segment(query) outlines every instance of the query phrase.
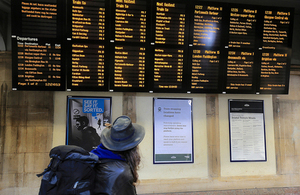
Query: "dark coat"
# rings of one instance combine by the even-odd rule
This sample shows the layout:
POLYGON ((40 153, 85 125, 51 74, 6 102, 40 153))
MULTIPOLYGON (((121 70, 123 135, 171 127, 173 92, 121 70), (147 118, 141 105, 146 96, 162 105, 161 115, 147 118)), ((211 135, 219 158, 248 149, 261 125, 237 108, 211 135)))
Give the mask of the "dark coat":
POLYGON ((134 180, 130 167, 125 161, 117 160, 113 160, 109 159, 109 160, 100 163, 96 165, 95 170, 96 168, 96 171, 95 192, 94 190, 95 195, 136 195, 136 190, 134 185, 133 184, 133 180, 134 180))
POLYGON ((87 126, 83 128, 82 133, 81 147, 88 151, 90 151, 96 147, 100 144, 100 136, 97 134, 96 129, 90 126, 87 126))

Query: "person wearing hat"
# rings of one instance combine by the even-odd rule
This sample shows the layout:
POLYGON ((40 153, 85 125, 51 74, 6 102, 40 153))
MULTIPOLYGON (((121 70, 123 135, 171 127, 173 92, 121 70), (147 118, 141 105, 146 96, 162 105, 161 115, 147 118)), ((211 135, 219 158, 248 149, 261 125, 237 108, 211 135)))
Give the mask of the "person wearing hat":
POLYGON ((95 166, 96 174, 94 194, 99 195, 99 194, 116 195, 135 195, 136 191, 135 184, 138 180, 138 175, 137 171, 140 163, 140 157, 138 149, 138 145, 143 139, 145 135, 145 129, 140 125, 133 123, 128 116, 119 116, 113 123, 103 130, 100 136, 101 140, 101 144, 95 149, 91 151, 99 157, 100 162, 95 166))

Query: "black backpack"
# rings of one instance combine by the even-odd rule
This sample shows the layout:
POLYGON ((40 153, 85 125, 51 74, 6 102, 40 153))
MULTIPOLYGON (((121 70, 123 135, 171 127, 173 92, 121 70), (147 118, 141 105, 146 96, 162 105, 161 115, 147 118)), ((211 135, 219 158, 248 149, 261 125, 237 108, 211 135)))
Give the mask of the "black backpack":
POLYGON ((92 195, 93 193, 95 174, 94 166, 98 161, 98 156, 94 154, 89 152, 82 148, 77 146, 67 145, 63 145, 55 147, 51 150, 49 155, 51 160, 48 166, 43 173, 37 175, 38 177, 43 176, 40 187, 39 194, 40 195, 92 195))

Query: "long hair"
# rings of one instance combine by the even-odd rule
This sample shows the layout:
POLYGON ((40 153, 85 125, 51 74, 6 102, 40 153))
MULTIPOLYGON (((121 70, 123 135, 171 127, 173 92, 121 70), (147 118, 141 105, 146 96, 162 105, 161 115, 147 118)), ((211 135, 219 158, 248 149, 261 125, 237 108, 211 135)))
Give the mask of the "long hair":
POLYGON ((139 165, 141 161, 141 156, 140 158, 139 150, 138 146, 137 146, 133 148, 125 151, 119 151, 115 153, 117 153, 123 157, 126 161, 130 167, 134 178, 134 182, 135 184, 138 180, 138 174, 137 172, 139 168, 139 165))

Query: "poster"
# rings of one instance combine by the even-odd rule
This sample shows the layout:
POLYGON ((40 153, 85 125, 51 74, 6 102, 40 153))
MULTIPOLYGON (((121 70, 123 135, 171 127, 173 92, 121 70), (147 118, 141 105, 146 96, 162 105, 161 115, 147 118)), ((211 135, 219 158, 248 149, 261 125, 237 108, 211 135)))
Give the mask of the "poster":
POLYGON ((193 135, 192 112, 192 99, 175 99, 153 98, 154 106, 154 163, 193 163, 193 135))
POLYGON ((229 115, 230 137, 230 148, 231 162, 242 161, 266 161, 266 151, 264 117, 263 100, 229 100, 229 115))
POLYGON ((111 97, 77 97, 67 96, 67 126, 66 145, 76 145, 84 148, 89 151, 96 147, 100 144, 100 135, 105 126, 106 123, 111 123, 111 97))

